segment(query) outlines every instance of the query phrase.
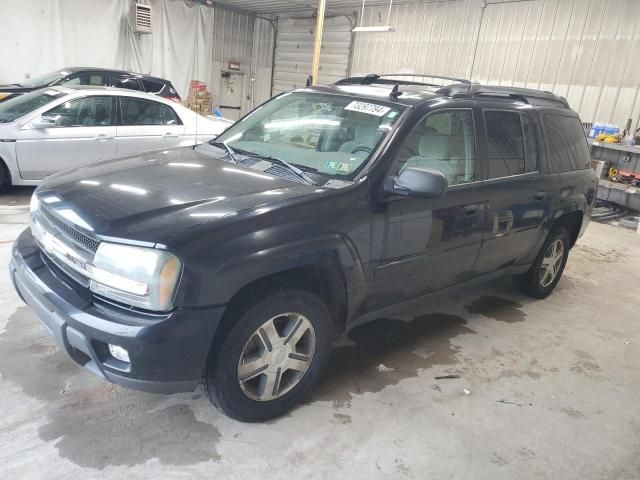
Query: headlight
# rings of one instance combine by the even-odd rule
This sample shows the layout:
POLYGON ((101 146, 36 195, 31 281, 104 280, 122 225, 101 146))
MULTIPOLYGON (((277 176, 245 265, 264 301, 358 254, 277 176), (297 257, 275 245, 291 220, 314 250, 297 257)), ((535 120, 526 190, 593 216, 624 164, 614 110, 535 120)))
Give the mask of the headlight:
POLYGON ((177 257, 165 251, 149 248, 122 245, 103 242, 98 249, 91 267, 91 276, 90 289, 95 293, 133 306, 156 311, 165 311, 171 308, 175 291, 181 272, 181 263, 177 257))
POLYGON ((30 212, 32 213, 36 212, 39 208, 40 204, 40 202, 37 197, 35 191, 34 192, 31 197, 30 204, 29 209, 30 207, 30 212))

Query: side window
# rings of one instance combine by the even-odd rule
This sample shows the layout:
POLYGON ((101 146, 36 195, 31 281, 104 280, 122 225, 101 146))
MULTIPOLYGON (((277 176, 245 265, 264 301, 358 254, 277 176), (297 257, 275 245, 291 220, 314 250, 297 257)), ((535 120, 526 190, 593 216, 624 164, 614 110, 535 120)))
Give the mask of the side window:
POLYGON ((73 76, 66 81, 61 84, 64 85, 71 86, 74 85, 84 85, 103 86, 103 78, 101 74, 93 74, 87 73, 85 74, 78 74, 73 76))
POLYGON ((544 115, 543 120, 545 134, 551 168, 555 172, 563 172, 588 168, 590 167, 590 153, 585 134, 579 119, 575 117, 555 115, 544 115))
POLYGON ((165 85, 161 83, 156 81, 145 79, 141 79, 141 81, 145 91, 151 93, 159 93, 163 88, 164 86, 165 85))
POLYGON ((534 172, 538 170, 539 153, 538 153, 536 129, 534 124, 527 115, 522 115, 522 119, 525 138, 525 168, 527 173, 534 172))
POLYGON ((163 125, 178 125, 182 123, 177 115, 173 109, 166 105, 162 105, 163 119, 163 125))
POLYGON ((505 177, 525 173, 525 153, 522 122, 520 112, 484 110, 488 147, 487 151, 488 173, 487 178, 491 179, 505 177))
POLYGON ((105 126, 112 125, 112 96, 90 96, 69 101, 55 107, 44 114, 55 119, 57 127, 105 126))
POLYGON ((164 118, 163 105, 157 102, 149 101, 126 97, 120 97, 122 116, 122 121, 123 125, 164 125, 164 118))
POLYGON ((120 76, 111 75, 109 81, 109 86, 118 88, 122 88, 139 91, 141 90, 140 84, 137 78, 132 78, 120 75, 120 76))
POLYGON ((442 172, 447 178, 449 185, 463 184, 477 180, 475 172, 475 144, 473 114, 471 110, 459 109, 461 110, 444 110, 429 114, 417 124, 402 144, 397 159, 401 164, 402 169, 410 167, 427 168, 442 172))

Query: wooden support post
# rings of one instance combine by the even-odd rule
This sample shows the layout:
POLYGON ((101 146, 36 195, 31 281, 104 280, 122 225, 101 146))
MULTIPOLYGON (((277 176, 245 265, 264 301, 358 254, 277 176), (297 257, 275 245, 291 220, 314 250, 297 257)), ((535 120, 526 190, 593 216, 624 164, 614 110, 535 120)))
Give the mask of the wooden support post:
POLYGON ((318 81, 318 76, 323 32, 323 28, 325 12, 326 0, 318 0, 317 22, 316 26, 314 47, 312 61, 312 70, 311 68, 312 85, 317 85, 318 81))

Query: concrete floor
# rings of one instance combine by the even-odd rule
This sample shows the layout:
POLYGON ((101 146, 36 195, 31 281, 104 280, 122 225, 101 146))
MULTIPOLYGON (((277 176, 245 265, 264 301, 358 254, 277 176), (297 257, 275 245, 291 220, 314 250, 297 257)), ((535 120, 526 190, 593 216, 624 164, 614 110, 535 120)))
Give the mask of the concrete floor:
MULTIPOLYGON (((565 274, 554 295, 545 301, 533 301, 514 292, 505 280, 455 298, 435 312, 415 312, 409 324, 389 319, 356 329, 347 343, 336 350, 325 380, 306 403, 283 418, 264 424, 241 424, 225 418, 209 405, 201 391, 167 397, 130 391, 101 381, 71 362, 54 345, 33 313, 16 296, 5 272, 0 279, 0 478, 225 478, 296 478, 545 479, 640 479, 640 337, 638 305, 640 298, 640 235, 624 229, 593 223, 572 253, 565 274), (434 379, 447 373, 460 375, 460 379, 434 379)), ((4 270, 10 256, 11 242, 26 224, 29 188, 0 196, 0 264, 4 270)))

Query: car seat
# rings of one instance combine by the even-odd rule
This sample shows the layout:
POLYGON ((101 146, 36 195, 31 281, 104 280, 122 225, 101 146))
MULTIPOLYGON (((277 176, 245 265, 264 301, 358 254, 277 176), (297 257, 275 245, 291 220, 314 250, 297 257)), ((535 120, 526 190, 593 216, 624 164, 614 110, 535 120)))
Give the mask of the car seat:
POLYGON ((371 151, 376 146, 379 135, 377 122, 373 121, 366 121, 368 122, 358 124, 355 129, 354 138, 344 143, 339 147, 339 151, 342 152, 352 153, 360 147, 364 147, 371 151))
POLYGON ((405 164, 405 168, 410 167, 427 168, 439 171, 443 173, 451 185, 457 183, 459 178, 463 177, 465 173, 464 159, 455 153, 459 150, 458 145, 454 145, 459 138, 451 136, 434 133, 427 133, 420 138, 418 145, 418 151, 419 155, 409 158, 405 164))

